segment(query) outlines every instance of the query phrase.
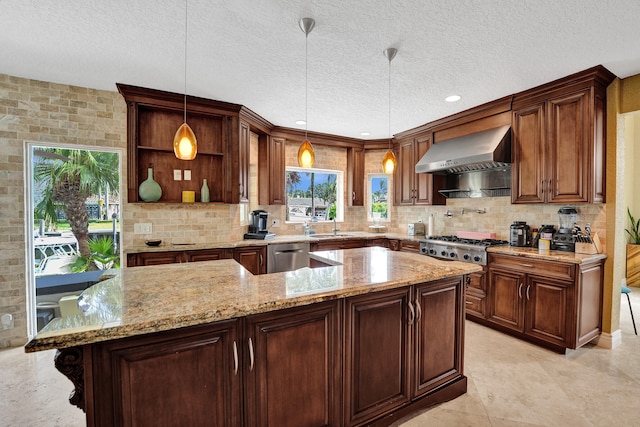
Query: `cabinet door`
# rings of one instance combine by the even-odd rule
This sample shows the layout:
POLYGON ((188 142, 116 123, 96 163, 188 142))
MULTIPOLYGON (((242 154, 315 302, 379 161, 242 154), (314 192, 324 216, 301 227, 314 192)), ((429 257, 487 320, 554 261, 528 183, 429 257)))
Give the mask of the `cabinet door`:
POLYGON ((544 102, 513 111, 512 142, 512 156, 513 160, 512 171, 512 187, 511 194, 513 203, 545 203, 545 195, 544 190, 546 183, 544 166, 545 158, 545 125, 544 102))
POLYGON ((186 260, 189 262, 208 261, 224 259, 228 259, 231 258, 230 249, 223 249, 206 249, 194 251, 186 251, 185 254, 186 260))
POLYGON ((259 135, 258 162, 258 183, 259 205, 284 205, 286 196, 285 191, 285 146, 286 142, 285 138, 265 135, 259 135))
POLYGON ((252 273, 253 275, 265 274, 267 270, 266 263, 266 246, 257 246, 255 247, 249 247, 235 248, 233 254, 233 258, 252 273))
POLYGON ((464 292, 462 278, 445 279, 437 284, 416 287, 415 293, 416 309, 414 357, 415 365, 413 387, 413 397, 426 393, 441 385, 462 375, 463 359, 464 292))
POLYGON ((546 175, 549 181, 548 192, 548 201, 555 203, 567 203, 588 202, 588 176, 590 172, 589 163, 590 157, 589 150, 594 136, 591 127, 592 120, 589 120, 589 101, 590 89, 549 100, 547 104, 548 154, 549 169, 546 175))
POLYGON ((525 274, 514 271, 508 270, 489 268, 489 307, 488 320, 513 330, 521 332, 524 330, 523 292, 525 291, 525 274))
POLYGON ((159 265, 164 264, 179 263, 184 261, 184 252, 180 251, 168 251, 166 252, 148 252, 135 254, 135 266, 140 266, 159 265))
POLYGON ((345 418, 344 425, 351 426, 394 410, 410 400, 410 344, 411 328, 409 324, 408 305, 411 292, 411 287, 349 298, 345 302, 345 349, 344 384, 345 418))
POLYGON ((88 412, 92 413, 96 426, 142 426, 146 425, 223 426, 233 427, 241 424, 241 383, 237 360, 237 321, 233 320, 170 332, 112 341, 91 346, 92 358, 92 378, 85 379, 88 389, 94 384, 102 386, 88 390, 93 399, 87 399, 88 412))
POLYGON ((347 150, 347 189, 348 206, 364 206, 364 149, 362 148, 353 147, 347 150))
POLYGON ((420 245, 419 241, 411 240, 403 240, 401 241, 400 242, 400 250, 403 251, 407 252, 420 253, 420 245))
POLYGON ((414 203, 417 205, 428 205, 432 204, 432 198, 431 198, 433 190, 432 183, 433 174, 423 174, 425 173, 417 174, 415 172, 415 165, 423 156, 432 144, 430 133, 428 136, 423 136, 415 139, 414 144, 414 159, 411 166, 411 170, 414 175, 414 203))
POLYGON ((389 242, 387 238, 377 238, 373 239, 367 240, 367 246, 371 247, 375 246, 379 247, 388 248, 389 246, 389 242))
POLYGON ((398 166, 394 174, 394 184, 395 190, 394 205, 414 205, 414 183, 415 171, 414 148, 413 139, 401 142, 398 146, 398 166))
POLYGON ((341 366, 339 331, 339 300, 275 313, 247 317, 247 347, 245 363, 247 377, 245 398, 247 426, 310 427, 340 425, 339 416, 341 366))
POLYGON ((239 146, 238 149, 239 160, 238 158, 238 167, 237 171, 238 175, 239 197, 238 203, 249 203, 249 177, 250 161, 249 157, 250 149, 250 131, 249 124, 240 120, 239 146))
POLYGON ((466 290, 465 299, 466 316, 476 317, 482 319, 486 318, 487 310, 486 285, 487 276, 486 266, 482 272, 472 273, 469 276, 469 286, 466 290))
POLYGON ((527 335, 533 336, 554 344, 564 347, 568 346, 569 327, 568 322, 568 307, 573 307, 575 303, 571 299, 570 291, 572 283, 564 282, 534 275, 529 275, 527 285, 523 295, 525 299, 526 308, 525 331, 527 335))

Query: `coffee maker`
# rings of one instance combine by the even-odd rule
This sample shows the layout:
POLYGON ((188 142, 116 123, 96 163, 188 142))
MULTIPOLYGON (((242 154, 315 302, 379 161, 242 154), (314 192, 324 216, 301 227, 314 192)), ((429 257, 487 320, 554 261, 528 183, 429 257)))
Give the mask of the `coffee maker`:
POLYGON ((575 250, 575 238, 573 230, 577 220, 577 210, 569 207, 565 207, 558 210, 559 222, 559 230, 553 235, 552 244, 552 249, 563 251, 574 252, 575 250))
POLYGON ((244 239, 255 239, 260 240, 269 239, 275 237, 275 234, 268 231, 268 219, 269 213, 263 210, 255 210, 249 213, 249 220, 248 233, 244 234, 244 239))

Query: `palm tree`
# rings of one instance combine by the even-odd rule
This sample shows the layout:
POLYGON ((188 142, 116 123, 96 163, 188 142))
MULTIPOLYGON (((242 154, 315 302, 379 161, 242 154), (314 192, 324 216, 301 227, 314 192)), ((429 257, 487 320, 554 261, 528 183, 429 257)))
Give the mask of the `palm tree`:
POLYGON ((78 248, 81 255, 89 259, 90 253, 88 242, 88 229, 89 219, 85 203, 89 196, 97 194, 102 188, 119 189, 118 154, 94 151, 52 148, 39 148, 34 154, 44 159, 35 163, 34 170, 34 180, 42 185, 42 197, 36 205, 35 212, 36 217, 43 219, 48 223, 57 224, 56 206, 63 208, 71 229, 78 242, 78 248))

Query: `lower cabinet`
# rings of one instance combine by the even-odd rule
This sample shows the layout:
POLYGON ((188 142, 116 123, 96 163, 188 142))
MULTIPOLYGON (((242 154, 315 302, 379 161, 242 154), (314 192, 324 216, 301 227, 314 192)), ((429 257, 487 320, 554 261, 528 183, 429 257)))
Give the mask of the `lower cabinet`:
POLYGON ((238 341, 238 321, 232 320, 208 325, 91 345, 85 348, 85 370, 86 408, 88 425, 99 426, 218 426, 233 427, 241 425, 241 383, 242 373, 234 356, 238 341), (91 363, 90 375, 86 374, 87 360, 91 363))
POLYGON ((247 317, 246 339, 248 351, 244 352, 246 426, 310 427, 315 426, 340 426, 341 378, 340 325, 339 300, 325 303, 273 313, 247 317))
POLYGON ((510 331, 516 335, 563 353, 566 348, 575 349, 599 335, 601 329, 603 260, 599 260, 589 263, 575 264, 494 254, 490 254, 489 264, 488 314, 486 320, 503 331, 510 331))
POLYGON ((344 369, 345 411, 344 425, 349 426, 367 425, 372 419, 394 416, 396 412, 410 403, 433 392, 442 386, 463 378, 463 354, 464 290, 461 278, 453 278, 425 285, 419 285, 347 299, 345 305, 345 365, 344 369))
POLYGON ((483 265, 483 271, 469 274, 469 279, 468 286, 466 290, 466 299, 465 303, 466 307, 466 317, 471 320, 480 319, 485 319, 487 315, 487 274, 488 268, 483 265))
POLYGON ((466 392, 466 379, 462 373, 464 297, 463 277, 434 282, 249 316, 210 324, 92 344, 84 347, 84 405, 89 426, 259 426, 300 427, 386 425, 419 409, 454 398, 466 392))
POLYGON ((255 246, 253 247, 247 247, 235 248, 233 251, 233 258, 253 274, 255 275, 260 274, 266 274, 267 268, 266 246, 255 246))

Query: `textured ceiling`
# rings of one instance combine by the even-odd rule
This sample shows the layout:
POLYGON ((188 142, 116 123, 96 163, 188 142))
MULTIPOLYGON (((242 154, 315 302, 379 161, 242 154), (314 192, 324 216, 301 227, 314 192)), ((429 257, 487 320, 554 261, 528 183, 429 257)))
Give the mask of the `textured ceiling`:
MULTIPOLYGON (((317 25, 308 38, 308 130, 359 138, 362 131, 372 132, 366 139, 387 138, 389 130, 388 91, 389 65, 382 52, 387 46, 400 49, 391 66, 391 132, 395 133, 552 80, 601 63, 620 78, 640 73, 640 0, 547 0, 525 1, 501 0, 353 0, 189 0, 187 80, 187 94, 245 105, 276 125, 304 129, 294 122, 305 117, 305 38, 297 23, 301 17, 313 17, 317 25), (458 103, 445 103, 443 98, 455 92, 463 97, 458 103)), ((182 93, 184 89, 184 1, 172 0, 39 0, 0 0, 0 73, 23 77, 114 91, 116 82, 182 93)))

